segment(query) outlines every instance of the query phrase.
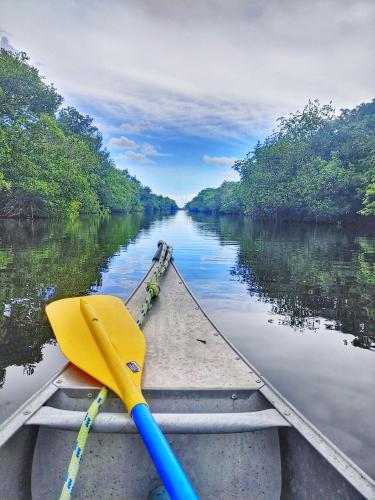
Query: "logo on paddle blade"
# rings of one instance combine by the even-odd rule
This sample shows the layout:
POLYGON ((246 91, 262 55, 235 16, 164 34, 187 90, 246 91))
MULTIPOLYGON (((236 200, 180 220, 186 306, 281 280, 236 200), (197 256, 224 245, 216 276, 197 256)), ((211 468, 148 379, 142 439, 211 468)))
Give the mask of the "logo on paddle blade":
POLYGON ((140 368, 135 361, 130 361, 132 362, 128 362, 127 365, 132 372, 135 373, 140 371, 140 368))

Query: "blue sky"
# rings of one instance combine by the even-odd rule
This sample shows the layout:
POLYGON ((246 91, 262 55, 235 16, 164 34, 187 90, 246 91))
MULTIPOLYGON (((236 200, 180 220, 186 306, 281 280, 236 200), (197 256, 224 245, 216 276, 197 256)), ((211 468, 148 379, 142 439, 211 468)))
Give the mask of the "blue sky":
POLYGON ((181 205, 206 186, 215 187, 225 180, 236 180, 236 173, 230 168, 235 158, 240 159, 276 127, 276 119, 302 108, 310 98, 332 103, 335 108, 350 107, 372 99, 375 78, 373 32, 375 21, 375 2, 371 0, 282 0, 210 0, 202 1, 140 0, 136 2, 125 0, 65 0, 0 0, 0 37, 2 45, 26 51, 47 82, 53 82, 65 99, 65 105, 72 105, 94 117, 119 168, 126 168, 157 193, 172 196, 181 205))
POLYGON ((186 132, 170 125, 142 121, 140 117, 132 121, 122 121, 118 119, 110 119, 85 103, 76 102, 76 106, 85 112, 96 117, 100 127, 104 134, 106 144, 118 168, 127 168, 131 174, 136 175, 145 185, 150 185, 155 192, 172 196, 182 205, 201 190, 206 187, 216 187, 226 180, 238 180, 238 173, 231 168, 235 160, 244 157, 258 138, 248 138, 241 141, 235 137, 222 137, 208 136, 202 137, 200 133, 186 132))

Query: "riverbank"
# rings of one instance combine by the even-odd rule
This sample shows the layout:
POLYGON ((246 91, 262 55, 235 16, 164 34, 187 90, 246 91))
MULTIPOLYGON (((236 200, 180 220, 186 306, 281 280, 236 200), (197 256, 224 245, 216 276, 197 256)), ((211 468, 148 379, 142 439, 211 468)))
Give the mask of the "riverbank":
POLYGON ((276 214, 267 216, 263 215, 247 215, 242 213, 230 212, 226 212, 215 210, 202 209, 202 210, 186 208, 185 210, 192 216, 197 216, 202 215, 216 217, 222 216, 235 217, 241 217, 256 221, 266 221, 278 223, 288 222, 312 224, 325 224, 339 226, 349 226, 358 224, 370 230, 375 228, 375 216, 370 215, 368 216, 358 215, 360 214, 339 218, 341 219, 317 218, 297 218, 294 216, 280 215, 276 214))
MULTIPOLYGON (((162 216, 174 214, 181 209, 173 207, 165 209, 156 208, 152 209, 145 209, 142 207, 128 212, 124 211, 115 211, 111 212, 104 210, 99 213, 79 214, 64 218, 67 220, 72 220, 91 217, 95 219, 104 219, 112 217, 124 217, 139 214, 145 214, 162 216)), ((60 220, 60 218, 56 216, 50 216, 39 214, 34 214, 30 213, 23 216, 16 215, 8 216, 0 216, 0 221, 14 220, 23 221, 43 221, 50 220, 48 221, 60 220)))

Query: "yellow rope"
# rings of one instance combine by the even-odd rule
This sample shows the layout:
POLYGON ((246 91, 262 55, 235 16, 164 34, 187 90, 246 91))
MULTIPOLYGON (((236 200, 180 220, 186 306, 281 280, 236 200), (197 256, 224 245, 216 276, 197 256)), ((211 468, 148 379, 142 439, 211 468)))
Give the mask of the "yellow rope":
MULTIPOLYGON (((73 452, 66 477, 64 481, 63 488, 60 496, 60 500, 69 500, 71 497, 87 441, 90 429, 99 410, 103 404, 108 394, 108 389, 103 387, 94 401, 90 406, 86 414, 74 446, 73 452)), ((172 256, 172 247, 167 245, 165 242, 160 242, 162 249, 159 260, 159 263, 146 287, 146 294, 144 302, 142 305, 139 317, 136 322, 141 327, 147 313, 151 308, 151 302, 154 297, 158 296, 160 292, 159 279, 167 268, 172 256)))
POLYGON ((73 453, 71 459, 60 497, 60 500, 66 500, 70 499, 78 472, 88 437, 89 431, 96 416, 100 408, 106 399, 108 392, 108 388, 103 387, 96 398, 90 406, 83 421, 76 441, 74 445, 73 453))

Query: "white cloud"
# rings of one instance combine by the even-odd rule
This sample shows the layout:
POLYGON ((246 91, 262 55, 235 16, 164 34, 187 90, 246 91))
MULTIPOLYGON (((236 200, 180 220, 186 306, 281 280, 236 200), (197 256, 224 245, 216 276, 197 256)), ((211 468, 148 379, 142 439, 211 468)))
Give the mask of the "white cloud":
POLYGON ((144 153, 135 151, 128 151, 126 154, 116 158, 117 159, 124 159, 124 160, 132 162, 133 161, 139 163, 152 163, 152 159, 151 161, 144 153))
POLYGON ((239 181, 240 179, 238 172, 232 170, 232 171, 225 172, 224 175, 225 180, 235 181, 239 181))
POLYGON ((143 152, 147 155, 150 156, 162 156, 161 153, 158 152, 155 147, 150 144, 143 144, 142 147, 143 152))
POLYGON ((19 2, 12 0, 1 0, 1 23, 13 45, 28 52, 33 61, 42 61, 44 74, 70 102, 84 102, 104 115, 111 115, 120 121, 126 120, 123 130, 129 133, 148 129, 141 123, 175 127, 188 133, 204 136, 243 138, 269 132, 276 117, 302 107, 308 99, 317 97, 323 102, 332 101, 336 107, 349 107, 373 98, 375 71, 373 60, 373 28, 375 24, 375 2, 371 0, 285 0, 253 1, 200 0, 169 2, 162 0, 133 2, 116 0, 83 2, 76 0, 65 2, 59 0, 19 2))
POLYGON ((132 149, 137 147, 137 143, 134 141, 130 139, 125 136, 120 136, 122 137, 113 137, 109 140, 109 144, 110 144, 115 147, 127 149, 132 149))
POLYGON ((175 200, 178 206, 182 208, 185 204, 193 199, 197 194, 198 193, 194 193, 190 194, 176 195, 169 194, 171 195, 166 195, 168 196, 174 200, 175 200))
POLYGON ((141 145, 141 150, 143 151, 145 155, 150 156, 156 156, 160 157, 171 156, 170 154, 160 153, 153 145, 146 143, 145 143, 141 145))
POLYGON ((132 133, 136 134, 142 132, 146 130, 151 131, 160 130, 160 126, 155 125, 157 124, 152 124, 151 122, 147 122, 143 121, 143 122, 136 123, 130 124, 132 123, 122 123, 119 128, 130 133, 132 133))
POLYGON ((170 156, 170 155, 160 153, 153 145, 146 143, 138 143, 124 136, 119 137, 114 137, 109 140, 109 144, 117 148, 128 149, 134 150, 116 156, 115 159, 118 160, 123 160, 134 161, 138 163, 153 163, 153 161, 148 157, 170 156))
POLYGON ((237 159, 236 157, 214 157, 206 155, 203 155, 203 160, 206 164, 218 166, 231 167, 237 159))

